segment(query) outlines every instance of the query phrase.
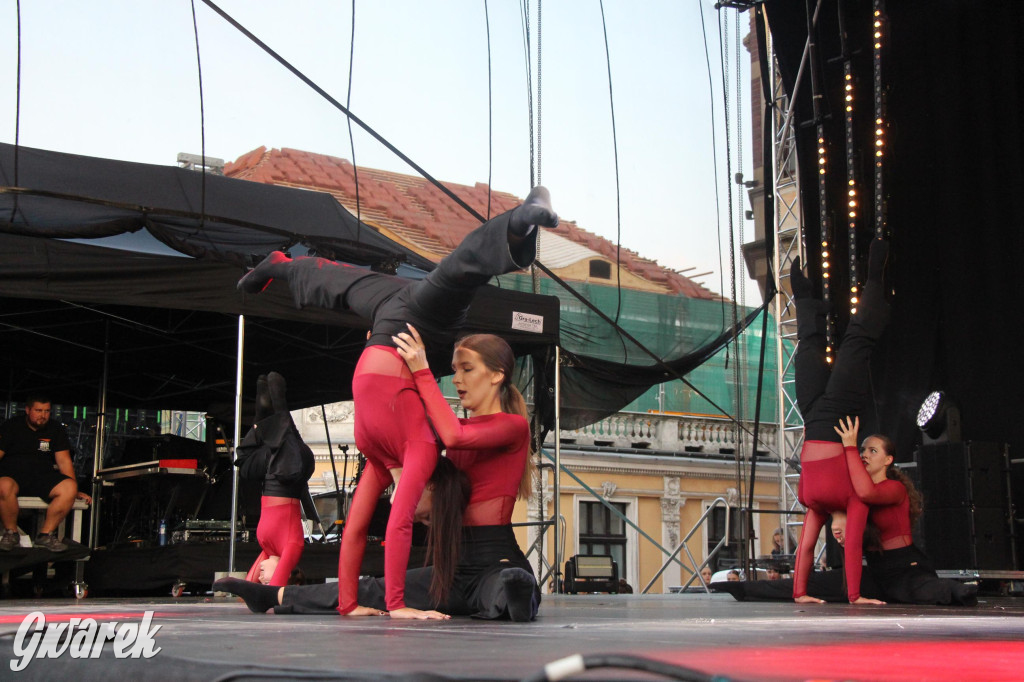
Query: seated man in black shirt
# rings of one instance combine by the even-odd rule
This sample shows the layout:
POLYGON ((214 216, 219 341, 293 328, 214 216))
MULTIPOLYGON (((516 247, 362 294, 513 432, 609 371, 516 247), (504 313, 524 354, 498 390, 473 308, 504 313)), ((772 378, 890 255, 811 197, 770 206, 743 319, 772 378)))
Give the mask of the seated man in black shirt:
POLYGON ((66 551, 67 546, 57 538, 57 528, 71 510, 77 497, 91 503, 91 497, 78 491, 70 450, 70 443, 62 424, 50 420, 51 403, 47 398, 31 397, 26 401, 25 416, 18 415, 0 425, 0 520, 5 528, 0 540, 0 551, 8 551, 19 545, 20 537, 17 529, 18 495, 36 496, 49 501, 45 520, 32 546, 56 552, 66 551))

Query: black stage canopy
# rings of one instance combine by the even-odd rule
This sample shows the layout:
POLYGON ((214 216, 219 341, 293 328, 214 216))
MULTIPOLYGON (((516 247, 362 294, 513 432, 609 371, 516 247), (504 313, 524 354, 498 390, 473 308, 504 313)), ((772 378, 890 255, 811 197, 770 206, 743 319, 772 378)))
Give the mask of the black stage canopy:
MULTIPOLYGON (((913 417, 927 392, 942 388, 960 404, 964 440, 1009 443, 1017 458, 1024 449, 1024 424, 1019 407, 1024 378, 1020 327, 1016 327, 1022 297, 1021 266, 1024 248, 1024 54, 1024 4, 1011 0, 978 3, 965 0, 907 0, 883 3, 881 68, 885 103, 885 200, 892 246, 889 270, 893 307, 891 325, 877 353, 873 375, 877 414, 867 428, 896 436, 900 460, 908 460, 919 437, 913 417)), ((843 36, 853 68, 857 127, 854 136, 855 169, 866 191, 871 192, 873 167, 873 3, 822 1, 816 32, 819 59, 803 75, 795 105, 800 169, 817 169, 817 145, 811 101, 811 69, 820 77, 823 117, 832 169, 827 187, 834 254, 833 291, 845 292, 847 267, 843 36)), ((765 5, 786 88, 791 93, 807 38, 805 2, 769 0, 765 5)), ((812 272, 820 274, 817 173, 803 173, 800 180, 805 236, 812 272)), ((857 248, 862 255, 873 233, 871 224, 860 226, 857 248)), ((845 304, 837 302, 841 332, 845 304)), ((860 204, 870 208, 874 199, 868 194, 860 204)))
MULTIPOLYGON (((107 405, 124 407, 204 410, 222 418, 233 413, 239 315, 245 315, 244 395, 253 395, 256 374, 276 369, 287 378, 289 401, 297 408, 350 398, 350 376, 365 340, 368 321, 346 312, 295 308, 284 287, 272 287, 258 296, 245 296, 234 289, 248 262, 278 248, 300 255, 311 252, 407 277, 421 277, 434 265, 362 224, 327 194, 206 175, 183 169, 93 158, 26 148, 0 144, 0 307, 0 335, 4 350, 0 365, 8 400, 22 400, 27 392, 44 391, 60 404, 96 405, 105 357, 108 364, 107 405)), ((473 305, 465 330, 495 332, 510 340, 521 355, 558 343, 558 299, 486 287, 473 305), (510 328, 514 310, 544 317, 542 333, 518 332, 510 328)))

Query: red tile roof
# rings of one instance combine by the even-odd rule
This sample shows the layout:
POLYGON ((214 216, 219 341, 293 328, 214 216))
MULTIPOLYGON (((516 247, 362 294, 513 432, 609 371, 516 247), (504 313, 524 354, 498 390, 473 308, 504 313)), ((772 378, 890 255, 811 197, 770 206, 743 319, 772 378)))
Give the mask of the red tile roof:
MULTIPOLYGON (((367 223, 387 230, 428 258, 438 261, 458 244, 479 223, 430 182, 421 177, 362 167, 358 167, 358 196, 359 216, 367 223)), ((320 190, 331 194, 352 213, 356 215, 356 186, 352 164, 346 159, 287 148, 270 150, 260 147, 225 165, 225 176, 259 182, 320 190)), ((720 297, 697 283, 623 247, 618 255, 624 269, 670 292, 694 298, 716 299, 720 297)), ((554 232, 599 253, 614 263, 616 259, 616 245, 610 241, 583 229, 565 219, 554 232)), ((470 186, 452 183, 443 183, 455 194, 482 215, 488 215, 488 185, 481 183, 470 186)), ((509 193, 492 191, 490 195, 490 215, 497 215, 520 204, 521 199, 509 193)))

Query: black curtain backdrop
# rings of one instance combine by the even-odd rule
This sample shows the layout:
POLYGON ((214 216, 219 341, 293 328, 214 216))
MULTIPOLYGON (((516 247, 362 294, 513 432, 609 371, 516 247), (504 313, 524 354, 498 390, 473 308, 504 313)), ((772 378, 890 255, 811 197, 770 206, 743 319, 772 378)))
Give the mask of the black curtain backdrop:
MULTIPOLYGON (((1019 392, 1024 384, 1024 363, 1018 353, 1022 338, 1016 320, 1022 293, 1024 165, 1024 3, 1007 0, 983 3, 947 0, 888 2, 883 68, 887 107, 886 199, 892 247, 888 283, 892 291, 893 322, 877 352, 872 374, 878 414, 866 420, 865 433, 877 430, 895 437, 899 461, 908 461, 921 438, 913 420, 922 398, 933 389, 945 389, 961 406, 964 439, 1011 444, 1011 457, 1024 454, 1024 421, 1020 414, 1019 392)), ((826 0, 817 27, 828 145, 833 171, 829 178, 829 201, 834 243, 834 291, 840 334, 848 317, 846 226, 843 203, 845 187, 841 49, 838 2, 826 0)), ((871 2, 848 2, 845 9, 858 95, 857 167, 865 190, 871 191, 871 2)), ((765 3, 787 86, 791 88, 807 36, 804 2, 776 0, 765 3)), ((797 101, 798 146, 802 170, 817 166, 809 78, 803 78, 797 101)), ((815 174, 802 173, 801 193, 812 274, 819 275, 818 247, 821 231, 815 174)), ((859 227, 858 250, 863 255, 873 233, 869 219, 859 227)), ((862 203, 871 206, 870 193, 862 203)))

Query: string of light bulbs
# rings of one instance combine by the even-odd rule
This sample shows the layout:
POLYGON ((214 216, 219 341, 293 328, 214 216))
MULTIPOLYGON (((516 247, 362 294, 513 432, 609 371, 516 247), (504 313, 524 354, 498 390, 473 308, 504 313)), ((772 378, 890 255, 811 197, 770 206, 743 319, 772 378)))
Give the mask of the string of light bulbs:
POLYGON ((886 226, 886 205, 884 200, 883 183, 885 151, 885 118, 882 76, 882 51, 885 32, 884 13, 884 0, 874 0, 872 18, 874 123, 874 228, 875 238, 883 238, 886 226))
POLYGON ((855 96, 852 61, 848 58, 844 61, 845 139, 846 145, 847 211, 848 250, 850 303, 850 315, 855 314, 857 309, 858 291, 856 233, 858 217, 858 193, 855 164, 854 113, 855 96))

